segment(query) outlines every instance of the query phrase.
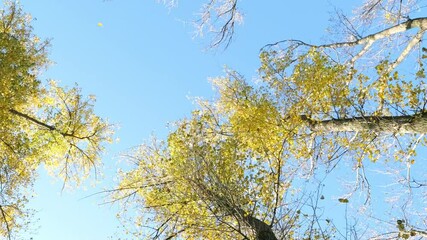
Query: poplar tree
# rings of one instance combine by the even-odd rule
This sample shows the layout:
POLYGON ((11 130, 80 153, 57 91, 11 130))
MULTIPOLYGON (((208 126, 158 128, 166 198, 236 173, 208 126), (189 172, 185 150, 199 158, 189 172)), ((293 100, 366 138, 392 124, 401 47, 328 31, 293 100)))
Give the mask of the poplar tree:
POLYGON ((53 175, 57 175, 64 180, 64 184, 78 184, 86 177, 100 164, 100 157, 104 143, 110 141, 111 129, 107 122, 95 114, 93 108, 95 98, 82 96, 78 87, 64 88, 59 86, 53 81, 41 81, 40 75, 50 62, 47 56, 48 42, 41 39, 34 34, 31 24, 31 16, 24 13, 19 5, 11 1, 5 1, 3 8, 0 12, 0 236, 10 239, 18 232, 26 228, 31 222, 32 211, 26 208, 26 204, 33 194, 31 188, 37 176, 37 169, 41 166, 46 167, 53 175))

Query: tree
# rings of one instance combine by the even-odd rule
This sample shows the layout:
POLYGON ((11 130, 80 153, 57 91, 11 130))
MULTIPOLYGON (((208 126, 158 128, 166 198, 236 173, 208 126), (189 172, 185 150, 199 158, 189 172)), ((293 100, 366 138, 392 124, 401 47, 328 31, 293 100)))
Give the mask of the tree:
MULTIPOLYGON (((413 1, 369 1, 365 2, 356 18, 351 19, 339 14, 345 39, 322 45, 313 45, 297 40, 287 40, 267 45, 261 50, 260 84, 248 84, 236 71, 228 71, 226 77, 214 80, 219 96, 213 101, 199 101, 199 108, 190 118, 179 121, 165 142, 156 141, 138 148, 127 157, 135 164, 135 168, 122 174, 119 186, 111 191, 113 200, 121 200, 128 212, 132 205, 138 212, 130 221, 149 230, 135 229, 135 234, 140 237, 142 233, 153 239, 303 239, 348 238, 347 230, 356 238, 376 237, 393 238, 427 237, 425 208, 425 184, 416 179, 426 176, 413 171, 418 148, 426 145, 427 119, 427 101, 424 68, 427 50, 422 41, 427 27, 427 17, 409 18, 416 6, 413 1), (406 167, 406 174, 397 184, 410 190, 399 192, 405 198, 396 203, 402 207, 402 219, 395 215, 383 220, 368 232, 360 233, 354 226, 350 230, 346 224, 344 235, 334 221, 319 214, 319 201, 324 199, 322 192, 323 181, 318 181, 314 192, 301 195, 301 187, 296 184, 302 176, 314 183, 318 176, 334 175, 334 169, 344 162, 350 162, 358 178, 354 188, 336 202, 350 205, 355 198, 353 192, 365 189, 365 206, 369 206, 372 194, 372 187, 365 171, 367 166, 387 164, 397 168, 406 167), (418 215, 409 212, 411 201, 418 215), (423 190, 417 191, 414 186, 423 190)), ((374 217, 361 214, 360 219, 367 222, 374 217)))
POLYGON ((31 211, 25 207, 31 194, 31 187, 37 175, 36 170, 42 165, 64 180, 64 184, 81 182, 94 169, 100 164, 99 159, 104 143, 110 141, 111 127, 93 112, 94 96, 86 99, 80 94, 80 90, 76 87, 68 89, 60 87, 53 81, 43 82, 39 79, 39 75, 49 62, 47 55, 48 41, 42 41, 32 32, 31 17, 23 12, 20 6, 13 2, 6 1, 0 14, 0 152, 0 236, 11 239, 15 233, 24 228, 30 224, 31 211))

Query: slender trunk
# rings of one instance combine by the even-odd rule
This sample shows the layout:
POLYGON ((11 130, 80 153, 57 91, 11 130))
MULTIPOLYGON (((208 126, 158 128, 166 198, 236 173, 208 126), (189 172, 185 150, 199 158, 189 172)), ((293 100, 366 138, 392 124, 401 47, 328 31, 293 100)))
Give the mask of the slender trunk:
POLYGON ((252 228, 255 233, 256 237, 256 240, 277 240, 277 238, 269 225, 262 221, 256 218, 251 216, 247 216, 246 218, 245 216, 245 222, 252 228))
POLYGON ((427 113, 422 113, 424 114, 400 116, 373 116, 359 117, 340 119, 335 119, 320 121, 311 120, 305 116, 300 116, 303 120, 307 121, 312 131, 317 132, 361 132, 366 131, 396 134, 422 134, 427 133, 427 113))

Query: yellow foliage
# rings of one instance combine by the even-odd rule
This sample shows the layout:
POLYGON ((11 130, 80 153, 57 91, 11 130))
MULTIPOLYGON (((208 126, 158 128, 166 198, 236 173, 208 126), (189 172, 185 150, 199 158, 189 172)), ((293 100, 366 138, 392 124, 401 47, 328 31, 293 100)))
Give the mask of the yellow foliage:
POLYGON ((1 160, 0 179, 2 187, 0 191, 1 200, 0 205, 5 217, 0 217, 0 236, 6 236, 25 227, 29 213, 25 206, 29 192, 26 188, 31 188, 35 178, 37 168, 41 165, 45 166, 68 183, 78 183, 90 174, 90 170, 99 164, 99 156, 103 149, 103 144, 110 139, 111 129, 106 122, 93 113, 93 101, 82 97, 78 88, 66 89, 59 87, 52 81, 50 85, 42 83, 39 79, 39 73, 48 65, 47 53, 48 41, 42 41, 32 33, 31 20, 22 10, 18 4, 13 2, 6 2, 6 9, 0 11, 0 130, 1 134, 0 147, 1 160))

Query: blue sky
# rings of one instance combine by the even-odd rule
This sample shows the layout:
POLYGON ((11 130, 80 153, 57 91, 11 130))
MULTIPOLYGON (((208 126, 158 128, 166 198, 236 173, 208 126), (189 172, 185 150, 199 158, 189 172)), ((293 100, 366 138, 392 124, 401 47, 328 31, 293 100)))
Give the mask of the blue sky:
POLYGON ((117 168, 125 168, 124 163, 119 162, 119 155, 154 134, 162 138, 168 133, 167 124, 188 115, 195 107, 189 97, 211 98, 214 94, 207 78, 223 75, 224 66, 237 70, 249 80, 256 77, 259 49, 265 44, 284 39, 301 39, 311 43, 317 43, 323 40, 329 17, 334 5, 326 1, 243 1, 241 7, 245 15, 244 23, 238 28, 233 42, 227 50, 206 50, 208 39, 193 38, 194 27, 190 24, 203 1, 180 1, 177 8, 168 9, 154 0, 107 0, 76 0, 72 1, 58 0, 21 0, 24 10, 37 19, 33 24, 36 34, 43 38, 51 38, 50 59, 55 62, 42 77, 57 80, 63 85, 73 86, 75 82, 83 89, 83 93, 97 95, 96 112, 118 126, 116 137, 119 141, 107 147, 104 157, 104 177, 97 179, 95 188, 90 183, 78 189, 61 192, 62 183, 47 176, 44 171, 40 169, 40 177, 35 186, 36 196, 29 205, 37 210, 36 232, 27 234, 35 240, 90 240, 117 239, 121 233, 116 217, 116 205, 99 205, 103 200, 100 196, 86 197, 105 188, 113 187, 117 168), (104 26, 97 26, 100 21, 104 26))

